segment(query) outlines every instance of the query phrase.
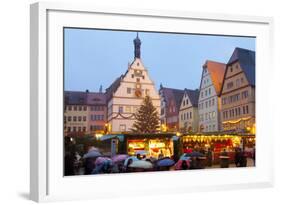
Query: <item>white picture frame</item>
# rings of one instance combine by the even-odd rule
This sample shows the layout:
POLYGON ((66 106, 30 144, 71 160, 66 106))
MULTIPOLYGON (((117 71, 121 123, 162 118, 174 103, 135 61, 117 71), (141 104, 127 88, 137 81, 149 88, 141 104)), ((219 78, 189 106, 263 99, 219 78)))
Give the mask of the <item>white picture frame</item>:
POLYGON ((49 3, 44 3, 31 4, 30 26, 31 80, 30 89, 31 93, 30 100, 31 115, 30 154, 30 198, 38 202, 45 201, 102 198, 120 196, 165 193, 181 193, 191 191, 200 191, 273 186, 273 162, 272 158, 274 133, 271 124, 267 120, 269 115, 264 106, 272 107, 272 102, 264 100, 273 95, 270 82, 271 72, 274 72, 272 63, 273 27, 273 19, 268 17, 247 16, 177 11, 146 10, 119 8, 98 8, 91 4, 49 3), (257 89, 256 93, 257 137, 257 156, 256 167, 239 169, 225 169, 146 173, 97 176, 83 176, 63 177, 63 139, 61 107, 63 87, 62 56, 62 30, 63 26, 74 27, 116 28, 121 29, 196 33, 211 34, 256 36, 256 73, 257 89), (132 182, 138 185, 132 187, 132 182), (266 82, 267 86, 263 86, 266 82))

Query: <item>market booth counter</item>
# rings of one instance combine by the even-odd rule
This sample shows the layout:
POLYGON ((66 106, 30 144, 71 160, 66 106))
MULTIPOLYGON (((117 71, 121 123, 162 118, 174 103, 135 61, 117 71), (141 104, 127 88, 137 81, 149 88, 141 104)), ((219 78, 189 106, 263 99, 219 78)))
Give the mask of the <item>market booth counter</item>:
POLYGON ((166 133, 144 134, 137 134, 130 133, 126 134, 115 134, 105 135, 100 138, 101 141, 111 141, 111 155, 120 154, 136 155, 138 154, 145 155, 146 158, 154 158, 156 159, 164 157, 174 157, 174 155, 178 153, 178 138, 175 138, 174 133, 166 133))

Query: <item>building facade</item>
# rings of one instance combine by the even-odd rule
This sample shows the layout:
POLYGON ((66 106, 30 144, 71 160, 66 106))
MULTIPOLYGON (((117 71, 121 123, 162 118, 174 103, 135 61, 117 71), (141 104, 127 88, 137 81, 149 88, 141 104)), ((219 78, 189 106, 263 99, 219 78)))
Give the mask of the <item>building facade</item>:
POLYGON ((86 134, 104 133, 105 129, 107 108, 106 103, 106 98, 105 93, 100 92, 100 93, 89 92, 65 91, 64 95, 65 97, 64 122, 65 136, 82 136, 86 134))
POLYGON ((108 111, 107 115, 109 130, 111 132, 130 132, 133 124, 135 120, 135 114, 143 102, 144 97, 148 95, 151 97, 153 104, 157 109, 160 116, 160 98, 154 83, 150 77, 147 70, 143 64, 141 57, 141 42, 138 36, 134 39, 135 55, 134 60, 128 67, 126 73, 118 78, 112 83, 110 87, 106 89, 108 111))
POLYGON ((199 125, 199 132, 216 132, 221 130, 221 123, 220 118, 221 104, 219 95, 220 95, 221 88, 225 71, 225 64, 217 62, 211 61, 207 61, 203 66, 203 68, 200 86, 200 91, 198 103, 199 125))
POLYGON ((160 114, 161 127, 162 131, 167 132, 165 131, 171 132, 175 132, 179 131, 179 113, 180 107, 184 92, 184 90, 169 88, 163 87, 161 84, 159 92, 161 99, 161 116, 160 114))
POLYGON ((240 48, 236 48, 227 64, 221 93, 222 105, 221 114, 222 122, 222 126, 224 131, 244 132, 253 132, 255 129, 255 52, 253 51, 240 48))
POLYGON ((198 125, 199 121, 198 112, 198 106, 199 90, 193 90, 185 89, 184 92, 184 94, 181 102, 179 114, 179 127, 181 132, 185 133, 189 132, 190 133, 197 133, 198 131, 198 125))

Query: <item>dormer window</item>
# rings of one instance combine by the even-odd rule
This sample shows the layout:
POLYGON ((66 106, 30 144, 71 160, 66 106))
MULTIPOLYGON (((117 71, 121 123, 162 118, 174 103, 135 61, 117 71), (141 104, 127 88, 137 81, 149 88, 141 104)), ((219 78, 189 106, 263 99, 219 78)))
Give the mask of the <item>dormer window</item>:
POLYGON ((98 101, 102 101, 98 98, 93 98, 92 100, 96 102, 98 101))

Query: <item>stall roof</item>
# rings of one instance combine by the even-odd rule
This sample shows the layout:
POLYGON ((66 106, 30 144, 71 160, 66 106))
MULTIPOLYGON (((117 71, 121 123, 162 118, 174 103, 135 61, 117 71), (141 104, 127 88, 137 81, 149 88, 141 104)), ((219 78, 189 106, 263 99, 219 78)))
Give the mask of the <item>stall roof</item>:
POLYGON ((100 138, 101 141, 105 141, 106 140, 118 138, 121 142, 122 141, 124 140, 124 135, 120 134, 108 134, 110 135, 105 135, 100 138))
POLYGON ((173 133, 152 133, 148 134, 144 133, 124 133, 120 134, 111 134, 105 135, 100 138, 101 141, 117 138, 121 140, 122 142, 124 139, 125 138, 149 138, 153 139, 161 137, 170 138, 171 138, 176 135, 173 133))

